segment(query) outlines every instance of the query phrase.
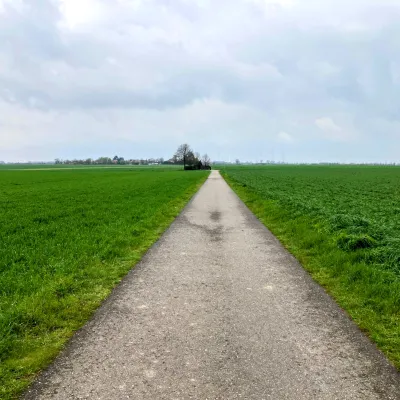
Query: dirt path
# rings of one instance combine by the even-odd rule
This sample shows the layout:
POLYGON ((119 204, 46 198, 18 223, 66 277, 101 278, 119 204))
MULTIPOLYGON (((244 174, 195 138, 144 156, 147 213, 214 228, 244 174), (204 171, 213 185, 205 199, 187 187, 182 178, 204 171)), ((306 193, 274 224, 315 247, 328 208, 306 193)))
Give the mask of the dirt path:
POLYGON ((163 237, 128 276, 85 328, 75 336, 68 348, 27 394, 26 399, 265 399, 400 399, 400 376, 336 305, 250 212, 225 183, 217 171, 213 171, 209 179, 163 237))

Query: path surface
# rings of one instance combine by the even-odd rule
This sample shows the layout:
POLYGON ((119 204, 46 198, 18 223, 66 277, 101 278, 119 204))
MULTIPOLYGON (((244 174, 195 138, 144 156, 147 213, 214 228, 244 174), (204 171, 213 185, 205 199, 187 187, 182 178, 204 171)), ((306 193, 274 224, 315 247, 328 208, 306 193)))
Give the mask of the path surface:
POLYGON ((258 399, 400 399, 400 376, 336 305, 233 193, 217 171, 213 171, 205 185, 160 240, 114 292, 90 323, 74 337, 68 348, 39 380, 27 394, 26 399, 258 399))

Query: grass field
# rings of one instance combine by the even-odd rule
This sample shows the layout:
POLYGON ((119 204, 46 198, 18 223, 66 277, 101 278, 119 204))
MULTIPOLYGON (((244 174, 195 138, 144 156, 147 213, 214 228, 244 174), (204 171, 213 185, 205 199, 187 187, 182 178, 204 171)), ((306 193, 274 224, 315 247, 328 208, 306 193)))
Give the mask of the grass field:
POLYGON ((205 171, 188 173, 167 168, 150 169, 125 168, 121 169, 96 169, 21 171, 0 170, 0 387, 0 399, 14 398, 29 384, 38 371, 52 360, 72 333, 86 321, 111 290, 141 257, 167 227, 208 175, 205 171))
POLYGON ((273 166, 251 167, 222 167, 222 175, 249 207, 297 258, 316 280, 322 284, 365 332, 371 337, 395 365, 400 369, 400 167, 350 166, 273 166))

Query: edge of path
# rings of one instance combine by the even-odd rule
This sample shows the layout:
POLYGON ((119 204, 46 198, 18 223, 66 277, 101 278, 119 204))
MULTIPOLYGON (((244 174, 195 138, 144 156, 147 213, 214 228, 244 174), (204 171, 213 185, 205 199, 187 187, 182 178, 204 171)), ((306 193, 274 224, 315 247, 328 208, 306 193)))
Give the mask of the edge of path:
POLYGON ((150 245, 138 261, 134 262, 129 270, 121 279, 117 284, 112 287, 109 295, 105 297, 93 312, 90 317, 80 328, 73 332, 72 336, 68 339, 53 360, 35 374, 32 380, 22 391, 18 391, 15 395, 6 399, 35 399, 36 393, 40 392, 39 388, 42 384, 42 380, 54 371, 57 371, 57 361, 70 353, 73 348, 81 343, 87 333, 89 328, 100 318, 101 320, 106 312, 108 305, 112 303, 114 298, 118 296, 120 291, 123 289, 132 274, 138 269, 142 267, 143 263, 158 246, 170 229, 175 220, 179 218, 185 209, 193 202, 202 186, 206 183, 210 175, 208 173, 205 178, 197 184, 194 192, 184 204, 177 215, 171 220, 163 231, 159 234, 157 239, 150 245))
MULTIPOLYGON (((221 175, 231 189, 245 205, 249 210, 271 233, 281 244, 283 248, 293 256, 302 268, 318 286, 320 286, 347 316, 371 343, 396 370, 400 375, 400 365, 397 357, 390 357, 390 351, 385 352, 385 348, 397 348, 391 343, 387 343, 381 338, 376 340, 373 338, 374 334, 378 337, 385 334, 387 325, 385 324, 390 316, 378 327, 381 329, 370 329, 368 325, 363 323, 365 321, 370 321, 372 313, 359 318, 360 302, 365 301, 366 297, 360 298, 356 291, 352 292, 351 289, 346 289, 340 280, 343 279, 343 275, 338 275, 333 277, 325 271, 331 267, 329 264, 328 268, 322 266, 321 259, 318 261, 318 254, 313 254, 309 255, 301 246, 301 240, 294 236, 287 233, 293 225, 289 226, 287 231, 281 229, 282 225, 288 222, 291 218, 285 216, 285 209, 279 206, 274 203, 264 199, 254 190, 248 187, 242 187, 241 183, 237 182, 228 175, 227 171, 222 171, 221 175), (274 215, 275 213, 279 215, 284 215, 280 220, 268 219, 267 215, 274 215), (354 295, 355 303, 351 303, 354 295)), ((388 341, 393 337, 393 328, 391 334, 387 335, 388 341)), ((310 227, 312 223, 308 219, 305 223, 310 223, 310 227)), ((391 324, 398 323, 398 318, 395 322, 391 324)))

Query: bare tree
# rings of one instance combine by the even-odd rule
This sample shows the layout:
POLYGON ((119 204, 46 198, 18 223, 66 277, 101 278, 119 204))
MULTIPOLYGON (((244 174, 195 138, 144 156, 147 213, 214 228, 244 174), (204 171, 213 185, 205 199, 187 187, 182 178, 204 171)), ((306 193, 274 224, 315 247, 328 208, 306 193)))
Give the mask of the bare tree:
POLYGON ((184 168, 185 168, 187 160, 191 153, 192 154, 193 154, 192 150, 189 145, 185 143, 186 144, 181 144, 178 148, 175 154, 176 159, 179 161, 183 161, 184 168))
POLYGON ((205 154, 203 155, 201 160, 204 166, 205 167, 209 167, 211 164, 211 160, 209 156, 207 155, 209 154, 205 154))

